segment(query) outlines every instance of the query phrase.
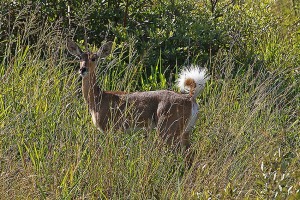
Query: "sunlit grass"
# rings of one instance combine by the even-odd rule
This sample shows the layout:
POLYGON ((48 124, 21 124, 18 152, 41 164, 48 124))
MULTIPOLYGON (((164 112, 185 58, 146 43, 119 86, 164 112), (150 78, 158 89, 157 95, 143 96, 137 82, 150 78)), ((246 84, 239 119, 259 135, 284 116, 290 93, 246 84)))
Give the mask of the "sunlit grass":
MULTIPOLYGON (((125 134, 121 132, 100 133, 93 125, 87 108, 81 95, 80 78, 75 69, 78 64, 65 50, 65 38, 50 29, 40 31, 37 44, 30 45, 20 38, 10 41, 17 47, 13 53, 10 44, 6 50, 5 58, 0 67, 1 82, 0 93, 0 137, 1 141, 0 156, 0 195, 5 199, 100 199, 207 199, 256 198, 261 199, 274 198, 299 198, 299 150, 300 146, 299 131, 299 97, 297 85, 286 85, 284 76, 290 72, 288 67, 283 67, 272 74, 264 70, 254 71, 255 63, 249 63, 244 72, 235 72, 238 67, 232 56, 221 51, 208 68, 212 77, 198 100, 200 106, 199 119, 192 135, 192 148, 196 153, 192 168, 186 168, 181 154, 172 151, 166 147, 158 147, 159 138, 155 132, 138 131, 125 134)), ((162 64, 160 58, 155 66, 150 66, 151 76, 145 77, 145 67, 134 50, 135 41, 131 40, 128 44, 118 44, 109 58, 99 63, 97 74, 99 84, 106 90, 123 90, 127 91, 146 90, 167 88, 168 76, 160 68, 162 64)))

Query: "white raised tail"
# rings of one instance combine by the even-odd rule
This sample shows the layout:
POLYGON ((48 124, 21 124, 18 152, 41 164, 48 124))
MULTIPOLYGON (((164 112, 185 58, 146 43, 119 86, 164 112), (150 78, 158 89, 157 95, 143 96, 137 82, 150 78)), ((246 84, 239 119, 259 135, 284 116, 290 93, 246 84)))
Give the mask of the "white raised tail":
POLYGON ((180 73, 177 82, 177 86, 179 87, 180 91, 183 95, 188 93, 191 98, 191 100, 190 100, 192 104, 191 109, 191 114, 189 119, 187 123, 185 131, 190 132, 193 128, 195 125, 198 115, 199 110, 199 106, 196 101, 196 98, 204 87, 207 80, 209 80, 209 75, 208 77, 206 68, 202 68, 196 65, 190 65, 192 66, 185 67, 180 73))
POLYGON ((191 65, 191 66, 184 68, 179 75, 179 77, 177 81, 177 85, 180 89, 180 92, 183 93, 188 93, 195 98, 199 95, 200 91, 204 88, 206 81, 209 80, 209 76, 207 74, 207 70, 206 68, 202 68, 196 65, 191 65))

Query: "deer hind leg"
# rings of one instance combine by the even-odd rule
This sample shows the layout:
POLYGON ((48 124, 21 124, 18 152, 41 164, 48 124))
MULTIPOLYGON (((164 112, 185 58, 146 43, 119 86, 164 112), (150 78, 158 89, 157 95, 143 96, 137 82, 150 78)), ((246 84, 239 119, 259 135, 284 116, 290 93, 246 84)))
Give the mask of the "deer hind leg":
POLYGON ((183 119, 173 115, 166 113, 168 114, 163 114, 158 117, 157 130, 161 138, 170 146, 171 146, 177 150, 182 149, 180 150, 185 150, 189 148, 190 146, 190 137, 188 132, 184 132, 183 119))
POLYGON ((159 121, 158 126, 158 130, 159 134, 164 141, 169 146, 176 152, 180 152, 184 157, 186 165, 189 169, 191 167, 194 159, 194 153, 192 149, 189 147, 191 146, 190 139, 190 132, 184 131, 182 130, 184 130, 180 125, 180 121, 184 120, 183 119, 179 120, 178 118, 176 123, 172 123, 175 122, 169 118, 165 116, 161 116, 158 121, 159 121))
POLYGON ((181 149, 183 153, 185 158, 185 162, 186 164, 189 168, 191 167, 194 160, 194 157, 195 153, 192 148, 189 147, 191 147, 190 140, 190 132, 184 132, 181 139, 181 149))
POLYGON ((169 112, 165 113, 159 113, 158 111, 158 118, 157 129, 161 137, 168 145, 172 147, 172 149, 178 152, 179 151, 182 153, 185 158, 186 165, 191 168, 193 161, 194 157, 194 153, 190 147, 191 146, 190 139, 190 132, 187 128, 188 122, 189 119, 184 118, 184 116, 190 116, 190 110, 186 110, 181 107, 178 107, 182 109, 180 109, 179 108, 174 106, 175 107, 170 108, 169 112), (182 112, 178 112, 179 109, 182 112))
POLYGON ((178 144, 180 136, 180 134, 178 131, 179 128, 178 121, 175 117, 174 108, 174 106, 170 106, 164 105, 166 106, 160 106, 157 112, 157 131, 164 142, 173 147, 174 145, 178 144))

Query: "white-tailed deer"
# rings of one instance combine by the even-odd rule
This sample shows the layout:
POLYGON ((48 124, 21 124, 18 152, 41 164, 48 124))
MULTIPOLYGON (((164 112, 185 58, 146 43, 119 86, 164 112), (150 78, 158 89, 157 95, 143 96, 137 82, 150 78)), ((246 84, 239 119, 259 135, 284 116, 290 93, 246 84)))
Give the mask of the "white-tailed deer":
POLYGON ((97 53, 84 52, 79 48, 77 44, 68 39, 67 46, 69 52, 75 56, 80 58, 80 68, 79 72, 82 77, 82 91, 85 101, 88 105, 92 118, 93 122, 97 128, 104 132, 111 128, 114 130, 120 130, 124 131, 130 129, 141 128, 150 129, 156 127, 159 134, 167 144, 177 147, 180 147, 186 150, 190 147, 190 132, 195 124, 199 108, 196 102, 196 97, 204 86, 207 79, 205 70, 196 66, 192 66, 183 70, 179 77, 178 83, 181 93, 165 90, 138 92, 129 93, 117 91, 104 91, 97 85, 95 69, 97 64, 97 59, 105 57, 110 54, 112 46, 112 42, 108 42, 101 47, 97 53))

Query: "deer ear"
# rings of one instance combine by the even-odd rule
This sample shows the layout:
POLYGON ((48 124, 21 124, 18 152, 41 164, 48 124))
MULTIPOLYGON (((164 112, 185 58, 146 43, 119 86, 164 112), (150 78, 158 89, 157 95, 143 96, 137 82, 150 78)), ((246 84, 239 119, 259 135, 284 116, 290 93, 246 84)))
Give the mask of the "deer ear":
POLYGON ((80 48, 75 42, 68 38, 67 41, 67 48, 69 52, 73 55, 77 57, 80 57, 83 52, 82 51, 80 48))
POLYGON ((112 49, 113 42, 111 41, 108 42, 101 46, 97 53, 97 56, 100 58, 104 58, 110 54, 112 49))

